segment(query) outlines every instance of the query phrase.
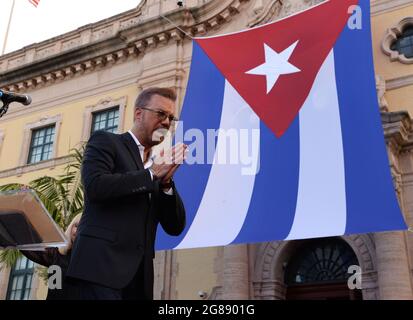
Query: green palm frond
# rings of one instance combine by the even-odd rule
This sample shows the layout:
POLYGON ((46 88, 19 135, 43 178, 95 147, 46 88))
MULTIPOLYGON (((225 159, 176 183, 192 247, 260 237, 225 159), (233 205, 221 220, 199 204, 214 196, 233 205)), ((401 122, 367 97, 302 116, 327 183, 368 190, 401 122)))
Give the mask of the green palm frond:
POLYGON ((39 276, 39 278, 43 280, 44 284, 47 285, 48 281, 48 276, 49 276, 48 272, 48 268, 40 265, 37 265, 35 269, 35 273, 39 276))
POLYGON ((0 191, 6 191, 19 190, 27 186, 23 185, 25 184, 14 183, 10 183, 12 184, 8 184, 1 186, 0 187, 0 191))
MULTIPOLYGON (((54 220, 62 229, 66 229, 74 217, 83 211, 84 203, 84 195, 80 171, 85 145, 81 145, 78 149, 72 149, 70 154, 71 160, 66 166, 63 174, 56 177, 43 176, 31 181, 27 185, 15 183, 0 186, 0 191, 18 190, 29 187, 34 190, 54 220)), ((0 265, 3 263, 9 267, 15 264, 20 254, 18 250, 7 249, 0 252, 0 265)))
MULTIPOLYGON (((21 255, 21 254, 18 250, 14 249, 7 249, 0 251, 0 261, 3 265, 4 266, 11 268, 15 264, 17 260, 21 255)), ((0 263, 0 270, 2 269, 2 265, 0 263)))
POLYGON ((65 174, 62 178, 62 183, 66 183, 66 189, 68 192, 66 196, 67 211, 66 220, 66 225, 68 225, 73 218, 75 216, 83 211, 84 197, 83 187, 81 181, 81 163, 82 163, 85 146, 86 145, 82 144, 79 149, 73 148, 71 152, 72 161, 66 166, 65 170, 65 174))
POLYGON ((64 198, 66 192, 62 186, 61 182, 57 179, 53 177, 44 176, 34 180, 29 183, 30 188, 36 191, 37 194, 54 220, 62 227, 64 226, 62 216, 64 213, 64 209, 62 203, 62 198, 64 198))

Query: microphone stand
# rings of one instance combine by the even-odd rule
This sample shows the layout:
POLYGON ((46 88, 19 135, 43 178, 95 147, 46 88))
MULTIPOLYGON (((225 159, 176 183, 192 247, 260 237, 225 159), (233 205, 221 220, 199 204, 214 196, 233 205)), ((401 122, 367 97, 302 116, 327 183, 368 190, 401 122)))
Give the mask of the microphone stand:
POLYGON ((0 109, 0 118, 4 116, 7 113, 8 109, 10 103, 8 102, 9 103, 4 103, 4 104, 0 109))

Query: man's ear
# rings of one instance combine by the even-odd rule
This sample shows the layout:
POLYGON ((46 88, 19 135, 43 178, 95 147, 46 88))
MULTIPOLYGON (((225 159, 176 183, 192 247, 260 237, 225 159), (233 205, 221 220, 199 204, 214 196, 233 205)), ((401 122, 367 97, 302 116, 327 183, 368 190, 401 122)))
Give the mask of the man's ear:
POLYGON ((142 115, 142 109, 140 108, 135 108, 134 113, 134 121, 139 120, 141 119, 142 115))

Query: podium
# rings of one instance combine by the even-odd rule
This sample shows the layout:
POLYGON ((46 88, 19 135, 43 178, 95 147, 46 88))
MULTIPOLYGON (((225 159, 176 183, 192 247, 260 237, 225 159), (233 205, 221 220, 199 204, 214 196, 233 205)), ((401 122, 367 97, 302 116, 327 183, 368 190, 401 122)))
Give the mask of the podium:
POLYGON ((12 248, 24 250, 43 250, 48 247, 57 247, 66 246, 68 243, 66 238, 62 231, 52 218, 34 191, 30 190, 23 190, 0 192, 0 249, 12 248))

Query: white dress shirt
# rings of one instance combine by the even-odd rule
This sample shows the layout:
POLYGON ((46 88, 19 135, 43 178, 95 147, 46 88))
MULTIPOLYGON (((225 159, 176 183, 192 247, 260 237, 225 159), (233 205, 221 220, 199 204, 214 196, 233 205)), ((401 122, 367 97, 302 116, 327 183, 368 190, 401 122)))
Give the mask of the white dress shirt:
MULTIPOLYGON (((138 148, 142 161, 143 162, 144 160, 144 147, 139 141, 135 135, 129 130, 128 132, 132 137, 136 144, 137 144, 138 148)), ((143 163, 145 169, 152 167, 153 163, 154 163, 152 154, 152 150, 151 148, 147 161, 143 163)), ((169 195, 173 195, 173 189, 171 188, 166 191, 163 192, 167 194, 169 195)), ((151 170, 149 170, 152 179, 153 181, 153 176, 151 170)))

